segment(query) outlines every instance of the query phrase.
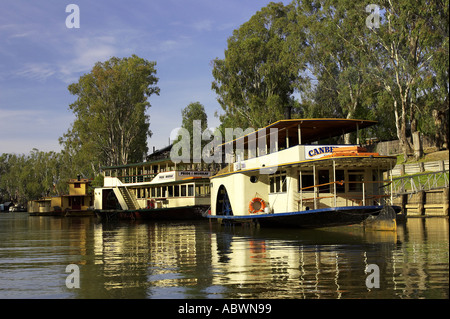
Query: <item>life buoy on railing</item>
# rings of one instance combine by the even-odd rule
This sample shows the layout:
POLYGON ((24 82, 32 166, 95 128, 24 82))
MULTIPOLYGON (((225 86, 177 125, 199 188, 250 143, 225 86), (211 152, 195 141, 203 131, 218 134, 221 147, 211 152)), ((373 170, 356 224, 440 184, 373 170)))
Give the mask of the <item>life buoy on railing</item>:
POLYGON ((149 200, 147 201, 148 209, 154 209, 155 207, 155 203, 156 203, 154 199, 149 200))
POLYGON ((258 197, 256 197, 252 199, 249 204, 249 213, 252 214, 258 213, 260 212, 264 212, 266 205, 264 200, 258 197))

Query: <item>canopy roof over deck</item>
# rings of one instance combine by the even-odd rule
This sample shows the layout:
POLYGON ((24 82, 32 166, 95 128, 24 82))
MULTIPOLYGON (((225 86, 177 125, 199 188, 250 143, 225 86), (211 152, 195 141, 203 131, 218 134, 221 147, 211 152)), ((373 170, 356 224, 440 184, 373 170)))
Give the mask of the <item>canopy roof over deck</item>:
POLYGON ((248 144, 248 142, 256 139, 263 134, 265 134, 268 140, 271 129, 278 129, 278 140, 282 140, 288 138, 298 141, 298 144, 308 144, 312 142, 341 135, 352 132, 375 125, 378 122, 374 121, 355 119, 318 118, 320 119, 296 119, 280 120, 256 131, 220 145, 222 147, 231 143, 242 142, 242 138, 244 141, 244 146, 248 144))
POLYGON ((124 165, 110 166, 103 166, 102 165, 101 170, 109 170, 124 169, 128 168, 145 167, 143 166, 148 167, 154 165, 160 164, 160 165, 168 163, 172 163, 173 162, 169 159, 158 159, 160 160, 147 161, 149 162, 133 163, 124 165))

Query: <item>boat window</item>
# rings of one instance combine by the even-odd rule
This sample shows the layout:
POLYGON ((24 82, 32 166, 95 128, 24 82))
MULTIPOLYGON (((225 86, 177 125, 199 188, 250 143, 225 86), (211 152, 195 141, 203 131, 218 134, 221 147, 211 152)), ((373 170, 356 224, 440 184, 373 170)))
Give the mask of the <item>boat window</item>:
POLYGON ((362 185, 364 173, 363 171, 354 171, 350 170, 348 171, 349 179, 349 191, 352 192, 358 192, 362 191, 362 185))
POLYGON ((287 191, 286 174, 286 171, 276 173, 270 177, 270 193, 274 193, 285 192, 287 191))
POLYGON ((195 188, 195 196, 199 196, 203 195, 203 190, 204 186, 202 185, 196 185, 195 188))
POLYGON ((336 191, 338 193, 344 193, 345 191, 345 171, 343 170, 336 170, 336 191))
POLYGON ((312 192, 314 191, 314 187, 313 186, 315 185, 314 180, 314 176, 312 171, 302 171, 301 173, 300 171, 301 177, 299 179, 300 184, 298 189, 304 192, 312 192))
POLYGON ((179 189, 179 185, 174 185, 174 195, 175 197, 179 197, 179 192, 180 194, 179 189))
POLYGON ((162 197, 167 197, 166 190, 167 190, 167 186, 163 186, 162 189, 162 195, 161 193, 162 197))
POLYGON ((181 196, 186 196, 186 185, 182 185, 180 186, 181 188, 181 196))
POLYGON ((281 184, 281 176, 275 176, 275 192, 280 192, 281 186, 280 188, 281 184))
POLYGON ((161 187, 157 187, 156 190, 156 194, 158 198, 161 197, 161 187))
POLYGON ((156 197, 156 192, 155 187, 152 187, 151 190, 151 197, 154 198, 156 197))
POLYGON ((258 176, 250 176, 250 182, 252 183, 256 183, 258 180, 258 176))
POLYGON ((188 196, 194 196, 194 186, 195 185, 192 184, 188 185, 188 196))
POLYGON ((329 170, 319 170, 319 186, 319 193, 329 193, 330 191, 330 181, 329 176, 330 178, 329 170))
POLYGON ((286 192, 287 190, 286 173, 287 172, 283 172, 281 176, 280 175, 281 179, 281 192, 286 192))
MULTIPOLYGON (((50 206, 50 202, 39 202, 39 207, 48 207, 50 206)), ((71 205, 71 199, 69 196, 69 205, 71 205)))
POLYGON ((379 192, 381 184, 380 184, 376 182, 382 181, 382 176, 380 179, 379 172, 377 170, 373 170, 372 177, 372 181, 375 183, 372 183, 372 190, 373 194, 379 194, 379 192))
POLYGON ((168 186, 168 197, 173 197, 173 186, 168 186))

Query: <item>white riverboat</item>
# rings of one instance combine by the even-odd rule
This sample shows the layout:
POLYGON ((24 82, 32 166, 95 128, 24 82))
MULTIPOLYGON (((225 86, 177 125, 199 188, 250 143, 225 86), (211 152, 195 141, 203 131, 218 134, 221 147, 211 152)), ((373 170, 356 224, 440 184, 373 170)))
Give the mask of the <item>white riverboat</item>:
POLYGON ((390 206, 391 198, 388 173, 396 163, 396 158, 368 152, 359 145, 360 130, 377 124, 373 121, 348 119, 289 119, 276 122, 266 127, 226 143, 220 146, 222 153, 227 154, 230 165, 211 178, 211 209, 205 217, 218 220, 222 223, 229 222, 238 223, 251 222, 264 226, 313 228, 355 224, 379 216, 395 223, 396 214, 400 211, 399 207, 390 206), (338 144, 338 137, 356 131, 356 145, 338 144), (324 143, 325 139, 333 142, 324 143))
POLYGON ((211 172, 188 164, 175 164, 169 158, 165 158, 146 162, 119 166, 103 167, 104 185, 94 190, 94 206, 96 215, 103 219, 155 219, 164 220, 177 219, 181 220, 202 218, 202 214, 210 205, 210 180, 211 172))

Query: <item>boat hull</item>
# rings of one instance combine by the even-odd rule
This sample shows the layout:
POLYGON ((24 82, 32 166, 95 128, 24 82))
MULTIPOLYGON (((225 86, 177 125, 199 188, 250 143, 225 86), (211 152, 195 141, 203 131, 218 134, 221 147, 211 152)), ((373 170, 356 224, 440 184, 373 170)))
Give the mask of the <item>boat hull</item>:
POLYGON ((96 216, 102 220, 195 220, 204 219, 203 214, 209 206, 198 205, 196 206, 190 206, 167 208, 144 209, 136 210, 96 210, 95 212, 96 216))
POLYGON ((58 210, 54 211, 46 212, 29 212, 29 216, 43 216, 64 217, 88 217, 95 216, 95 215, 93 210, 66 210, 64 211, 58 210))
MULTIPOLYGON (((362 223, 371 216, 378 216, 385 206, 352 206, 350 207, 336 207, 294 212, 271 214, 248 215, 242 216, 232 216, 208 215, 207 217, 211 219, 217 219, 224 223, 255 223, 265 227, 284 227, 307 228, 316 228, 340 226, 350 225, 362 223)), ((396 216, 401 211, 400 207, 392 206, 396 216)))

